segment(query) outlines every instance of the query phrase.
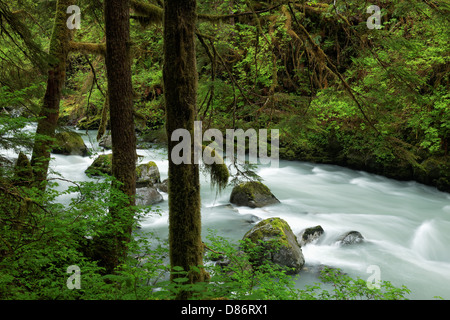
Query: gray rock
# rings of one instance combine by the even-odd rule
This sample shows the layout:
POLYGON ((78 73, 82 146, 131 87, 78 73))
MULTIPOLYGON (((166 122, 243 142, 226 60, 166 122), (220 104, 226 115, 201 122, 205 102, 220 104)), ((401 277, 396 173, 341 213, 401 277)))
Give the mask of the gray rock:
POLYGON ((166 179, 160 183, 157 183, 156 186, 159 191, 163 192, 168 193, 168 179, 166 179))
POLYGON ((161 194, 153 187, 143 187, 145 188, 140 188, 136 189, 136 205, 139 206, 150 206, 159 203, 163 201, 163 198, 161 194))
POLYGON ((349 245, 363 242, 364 240, 364 238, 360 232, 356 231, 350 231, 345 233, 338 238, 337 242, 342 245, 349 245))
POLYGON ((150 187, 155 185, 156 184, 160 183, 160 173, 158 168, 156 164, 152 161, 148 162, 149 163, 138 165, 136 168, 136 188, 150 187))
POLYGON ((262 220, 263 219, 255 215, 250 214, 246 214, 241 217, 243 218, 245 222, 252 224, 258 222, 262 220))
POLYGON ((110 135, 106 135, 102 137, 102 138, 99 142, 99 146, 100 146, 106 149, 112 149, 112 136, 110 135))

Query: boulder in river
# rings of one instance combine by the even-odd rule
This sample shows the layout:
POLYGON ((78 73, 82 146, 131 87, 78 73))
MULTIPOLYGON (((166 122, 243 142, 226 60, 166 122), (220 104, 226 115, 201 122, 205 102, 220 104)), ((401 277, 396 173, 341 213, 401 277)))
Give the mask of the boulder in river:
POLYGON ((317 241, 324 232, 323 228, 319 225, 318 226, 307 228, 300 234, 299 244, 303 247, 304 245, 317 241))
POLYGON ((104 135, 99 142, 99 146, 100 146, 108 150, 112 149, 112 136, 110 135, 104 135))
POLYGON ((161 192, 168 193, 168 179, 166 179, 160 183, 157 183, 156 185, 157 189, 161 192))
POLYGON ((258 244, 263 246, 263 252, 254 257, 253 262, 257 264, 257 265, 262 263, 265 258, 280 266, 287 268, 286 274, 296 274, 301 270, 305 262, 304 256, 295 236, 287 222, 280 218, 269 218, 260 222, 244 235, 243 240, 249 239, 254 244, 258 244))
POLYGON ((85 173, 89 176, 99 176, 100 174, 104 174, 111 175, 112 173, 112 154, 107 154, 103 155, 99 155, 93 162, 86 170, 85 173))
POLYGON ((162 195, 158 192, 156 188, 152 187, 143 187, 145 188, 140 188, 136 189, 136 205, 139 206, 150 206, 159 203, 163 201, 163 199, 162 195))
MULTIPOLYGON (((159 170, 156 164, 152 161, 148 162, 149 163, 138 165, 136 168, 136 188, 150 187, 156 184, 160 183, 160 175, 159 170)), ((86 170, 85 173, 90 176, 98 176, 102 174, 112 175, 112 154, 105 154, 103 155, 99 155, 93 162, 86 170)))
POLYGON ((342 245, 347 245, 359 243, 365 240, 364 239, 364 238, 360 232, 356 231, 350 231, 345 233, 338 238, 337 243, 338 243, 342 245))
POLYGON ((82 138, 77 132, 71 131, 62 131, 64 132, 59 132, 54 135, 56 140, 55 145, 52 151, 53 153, 57 154, 70 155, 74 155, 87 156, 89 153, 88 149, 84 142, 82 138))
POLYGON ((258 208, 266 206, 271 204, 275 204, 280 202, 271 192, 269 188, 260 182, 256 181, 251 181, 249 182, 242 183, 234 187, 230 196, 230 202, 239 206, 247 206, 253 208, 258 208))
POLYGON ((156 184, 160 183, 160 173, 158 168, 155 162, 151 161, 150 162, 136 166, 136 186, 137 188, 148 187, 152 186, 156 184))

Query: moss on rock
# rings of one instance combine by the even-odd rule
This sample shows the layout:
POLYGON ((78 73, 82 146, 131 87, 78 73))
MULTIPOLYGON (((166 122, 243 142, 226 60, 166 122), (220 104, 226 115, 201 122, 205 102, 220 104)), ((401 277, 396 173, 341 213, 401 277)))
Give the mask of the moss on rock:
POLYGON ((112 154, 107 154, 105 155, 99 155, 90 166, 86 169, 85 173, 89 176, 98 176, 102 174, 112 175, 112 154))
POLYGON ((280 266, 287 268, 286 272, 289 274, 296 274, 301 270, 305 262, 301 249, 297 241, 297 239, 288 223, 284 220, 280 218, 269 218, 260 222, 242 237, 244 240, 249 239, 254 245, 263 245, 263 253, 253 259, 257 265, 262 264, 264 259, 267 259, 280 266))
POLYGON ((97 115, 91 118, 84 117, 77 122, 77 127, 82 130, 95 130, 99 129, 101 121, 101 116, 97 115))
POLYGON ((303 246, 307 244, 315 241, 324 233, 324 229, 319 225, 318 226, 307 228, 303 231, 300 237, 299 242, 300 246, 303 246))
POLYGON ((64 131, 56 134, 55 137, 56 141, 53 149, 53 153, 57 154, 70 155, 76 155, 87 156, 89 152, 87 147, 84 142, 81 136, 77 132, 69 131, 64 131))
POLYGON ((420 167, 415 168, 414 174, 415 178, 418 182, 423 183, 429 185, 436 186, 440 191, 450 192, 450 156, 445 157, 432 157, 422 162, 420 167))
POLYGON ((144 187, 148 187, 152 186, 161 182, 160 179, 160 173, 158 168, 155 162, 151 161, 147 163, 136 166, 136 186, 137 188, 144 187))

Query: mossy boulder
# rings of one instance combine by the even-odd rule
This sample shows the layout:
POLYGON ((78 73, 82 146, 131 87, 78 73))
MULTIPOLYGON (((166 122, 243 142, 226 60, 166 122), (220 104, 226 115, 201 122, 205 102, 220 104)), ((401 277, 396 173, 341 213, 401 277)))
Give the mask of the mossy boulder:
POLYGON ((167 136, 166 130, 164 126, 161 127, 161 128, 153 130, 149 130, 144 133, 139 137, 138 142, 139 143, 146 142, 150 143, 154 143, 167 144, 168 141, 167 136))
POLYGON ((88 149, 84 142, 82 138, 77 132, 69 131, 64 131, 62 132, 56 133, 55 137, 56 141, 52 152, 56 154, 70 155, 74 155, 87 156, 89 153, 88 149))
MULTIPOLYGON (((136 168, 136 187, 141 188, 150 187, 156 184, 160 183, 160 175, 159 170, 156 164, 152 161, 148 162, 149 163, 138 165, 136 168)), ((112 154, 105 154, 103 155, 99 155, 88 168, 85 173, 90 176, 98 176, 102 174, 112 175, 112 154)))
POLYGON ((99 176, 102 174, 112 175, 112 154, 107 154, 105 155, 99 155, 93 162, 86 170, 85 173, 89 176, 99 176))
POLYGON ((160 179, 160 173, 158 168, 155 162, 151 161, 150 162, 136 166, 136 188, 150 187, 161 182, 160 179))
POLYGON ((298 243, 297 239, 289 225, 286 221, 280 218, 269 218, 260 222, 244 235, 243 240, 249 239, 252 244, 264 246, 262 254, 254 258, 254 263, 258 264, 262 264, 264 259, 267 259, 276 264, 286 269, 286 274, 295 274, 300 271, 305 263, 305 260, 301 248, 298 243))
POLYGON ((275 204, 280 202, 271 192, 269 188, 262 183, 257 181, 252 181, 239 184, 234 187, 230 196, 230 202, 236 205, 241 206, 247 206, 252 208, 256 208, 263 207, 268 205, 275 204))
POLYGON ((318 226, 307 228, 301 233, 299 241, 299 245, 302 246, 317 241, 324 232, 324 230, 319 224, 318 226))
POLYGON ((418 182, 437 187, 441 191, 450 192, 450 156, 445 157, 432 157, 427 159, 421 163, 420 167, 415 167, 414 177, 418 182))

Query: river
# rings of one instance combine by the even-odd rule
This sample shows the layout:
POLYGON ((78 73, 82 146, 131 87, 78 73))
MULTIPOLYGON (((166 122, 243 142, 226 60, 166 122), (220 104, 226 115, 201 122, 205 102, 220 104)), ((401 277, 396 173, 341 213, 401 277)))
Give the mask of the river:
MULTIPOLYGON (((379 268, 381 279, 390 281, 396 286, 406 285, 412 292, 409 299, 432 299, 437 296, 450 300, 450 194, 413 182, 400 182, 376 175, 335 166, 281 160, 278 169, 260 165, 257 172, 281 203, 267 207, 254 209, 229 205, 229 197, 232 187, 228 187, 219 195, 211 189, 207 177, 202 175, 202 222, 205 237, 208 229, 216 230, 218 234, 237 242, 256 223, 249 218, 255 216, 261 219, 279 217, 287 221, 296 235, 306 228, 321 225, 325 232, 318 242, 306 245, 302 249, 306 262, 306 270, 310 270, 319 265, 326 265, 339 268, 350 275, 368 279, 373 273, 373 266, 379 268), (352 230, 359 231, 365 238, 365 242, 346 246, 336 245, 336 240, 341 234, 352 230)), ((57 171, 66 179, 77 181, 88 181, 84 171, 94 159, 87 157, 53 155, 54 159, 51 163, 51 169, 57 171)), ((164 202, 157 205, 162 214, 150 217, 142 222, 142 230, 154 232, 165 240, 168 234, 168 213, 167 194, 163 194, 164 202)), ((162 180, 166 178, 168 169, 167 153, 166 149, 154 147, 146 150, 138 149, 138 154, 143 156, 141 163, 152 160, 158 165, 162 180)), ((298 287, 318 281, 312 272, 302 271, 297 281, 298 287)), ((88 147, 98 150, 98 145, 85 135, 83 136, 88 147)), ((60 188, 66 187, 63 181, 60 188)))

